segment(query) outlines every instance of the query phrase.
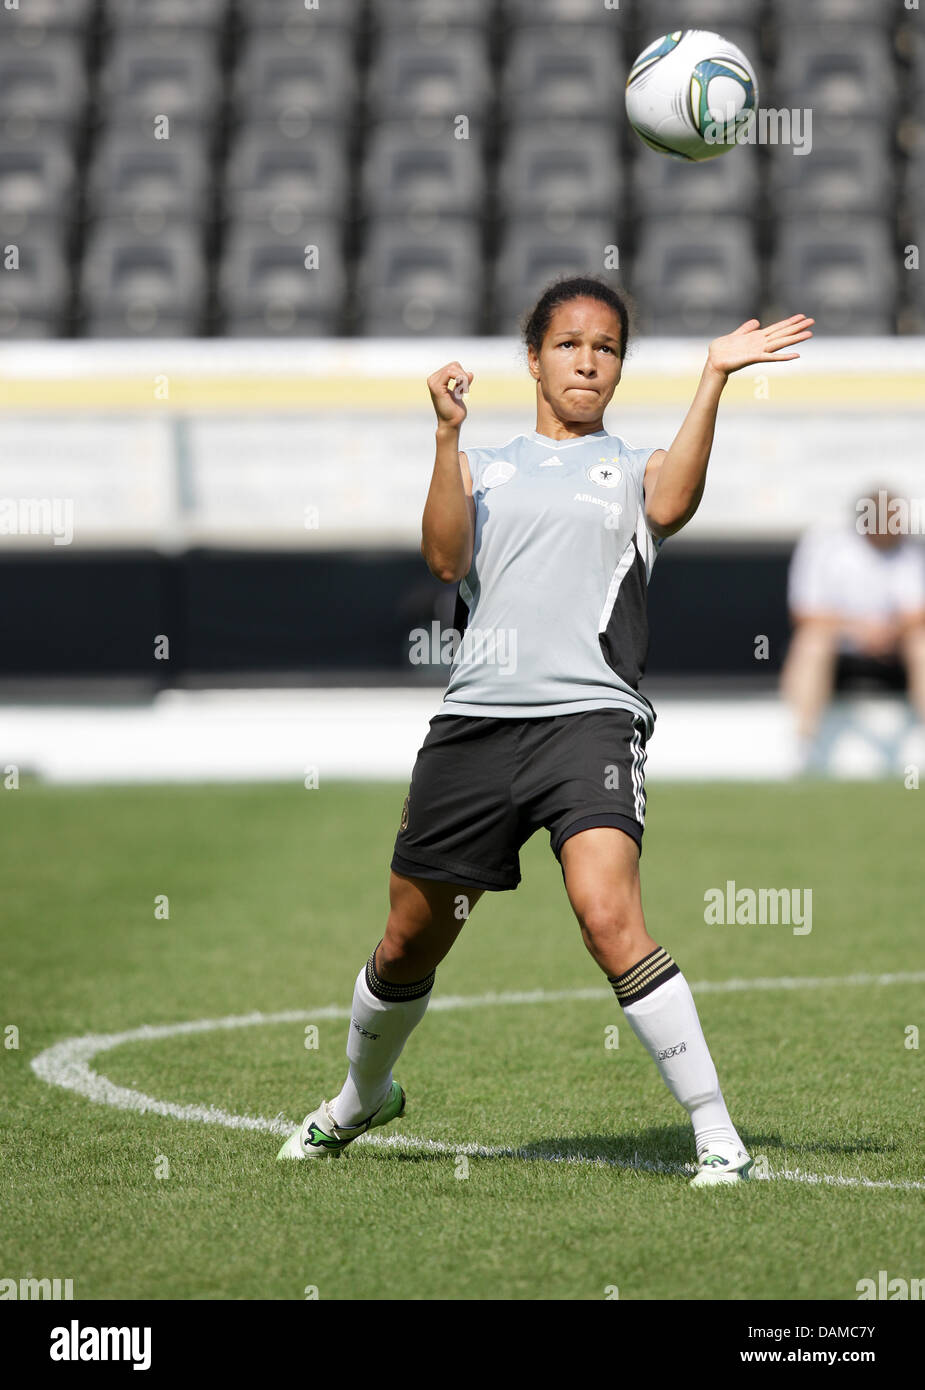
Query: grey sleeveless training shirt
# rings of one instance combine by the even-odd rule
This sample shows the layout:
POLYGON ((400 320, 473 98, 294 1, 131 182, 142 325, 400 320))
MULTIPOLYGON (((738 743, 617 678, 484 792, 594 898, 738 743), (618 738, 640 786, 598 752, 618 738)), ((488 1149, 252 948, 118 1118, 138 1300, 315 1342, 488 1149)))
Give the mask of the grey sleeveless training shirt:
POLYGON ((646 464, 654 448, 635 449, 604 430, 576 439, 556 441, 532 431, 498 447, 466 448, 477 507, 473 562, 459 589, 470 615, 438 714, 523 718, 565 714, 610 707, 626 708, 642 715, 649 738, 654 729, 655 711, 637 689, 648 647, 647 584, 661 541, 652 534, 645 519, 643 485, 646 464))

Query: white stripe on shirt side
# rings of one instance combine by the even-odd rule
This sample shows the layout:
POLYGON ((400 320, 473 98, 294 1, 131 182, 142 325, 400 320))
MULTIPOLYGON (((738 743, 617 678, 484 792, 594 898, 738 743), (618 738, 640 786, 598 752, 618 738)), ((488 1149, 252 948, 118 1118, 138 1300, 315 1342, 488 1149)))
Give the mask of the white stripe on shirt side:
POLYGON ((646 580, 648 585, 658 548, 657 541, 648 527, 645 512, 645 505, 643 500, 639 505, 637 516, 636 537, 638 550, 645 560, 646 580))
POLYGON ((623 579, 633 563, 635 548, 634 540, 630 539, 613 574, 599 621, 598 631, 600 635, 606 631, 616 600, 623 579))

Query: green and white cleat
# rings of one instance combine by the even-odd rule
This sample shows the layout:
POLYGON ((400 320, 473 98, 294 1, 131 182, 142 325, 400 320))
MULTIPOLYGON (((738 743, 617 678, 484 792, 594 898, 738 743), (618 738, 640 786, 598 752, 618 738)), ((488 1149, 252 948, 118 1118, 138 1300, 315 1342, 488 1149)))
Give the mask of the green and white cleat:
POLYGON ((742 1148, 731 1144, 719 1144, 704 1153, 698 1160, 698 1171, 689 1184, 693 1187, 701 1187, 737 1183, 748 1180, 753 1161, 742 1148))
POLYGON ((406 1096, 400 1084, 393 1080, 389 1094, 380 1108, 371 1116, 356 1126, 340 1127, 334 1123, 329 1101, 322 1100, 321 1105, 306 1117, 300 1129, 294 1132, 281 1148, 277 1156, 278 1160, 339 1157, 347 1146, 370 1129, 383 1125, 403 1115, 406 1107, 406 1096))

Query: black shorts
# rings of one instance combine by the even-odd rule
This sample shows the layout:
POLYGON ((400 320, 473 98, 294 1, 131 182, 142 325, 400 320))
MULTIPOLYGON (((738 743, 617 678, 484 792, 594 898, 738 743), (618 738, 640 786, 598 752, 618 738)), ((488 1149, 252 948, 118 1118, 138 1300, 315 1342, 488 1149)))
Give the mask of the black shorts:
POLYGON ((902 661, 895 657, 878 658, 859 653, 841 652, 836 659, 833 688, 837 692, 856 690, 906 692, 908 683, 907 672, 902 661))
POLYGON ((496 891, 515 889, 521 878, 518 850, 540 826, 550 830, 550 846, 558 860, 563 842, 578 831, 597 826, 615 826, 630 835, 641 849, 645 810, 644 772, 646 732, 643 717, 628 710, 609 708, 564 715, 523 719, 450 715, 435 715, 415 763, 390 866, 396 873, 496 891))

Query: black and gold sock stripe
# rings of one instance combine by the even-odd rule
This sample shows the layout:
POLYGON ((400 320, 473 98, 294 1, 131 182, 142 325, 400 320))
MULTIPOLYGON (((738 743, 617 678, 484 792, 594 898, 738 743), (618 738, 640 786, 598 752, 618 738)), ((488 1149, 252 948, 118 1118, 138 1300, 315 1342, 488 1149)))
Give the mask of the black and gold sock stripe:
POLYGON ((386 1002, 407 1002, 415 1000, 426 994, 432 989, 435 979, 435 970, 421 980, 405 984, 397 984, 383 980, 376 971, 375 962, 376 951, 380 942, 371 954, 366 967, 366 984, 372 994, 386 1002))
POLYGON ((657 946, 653 951, 644 957, 626 972, 617 976, 607 977, 621 1006, 625 1007, 642 999, 675 975, 680 974, 680 969, 666 950, 657 946))

